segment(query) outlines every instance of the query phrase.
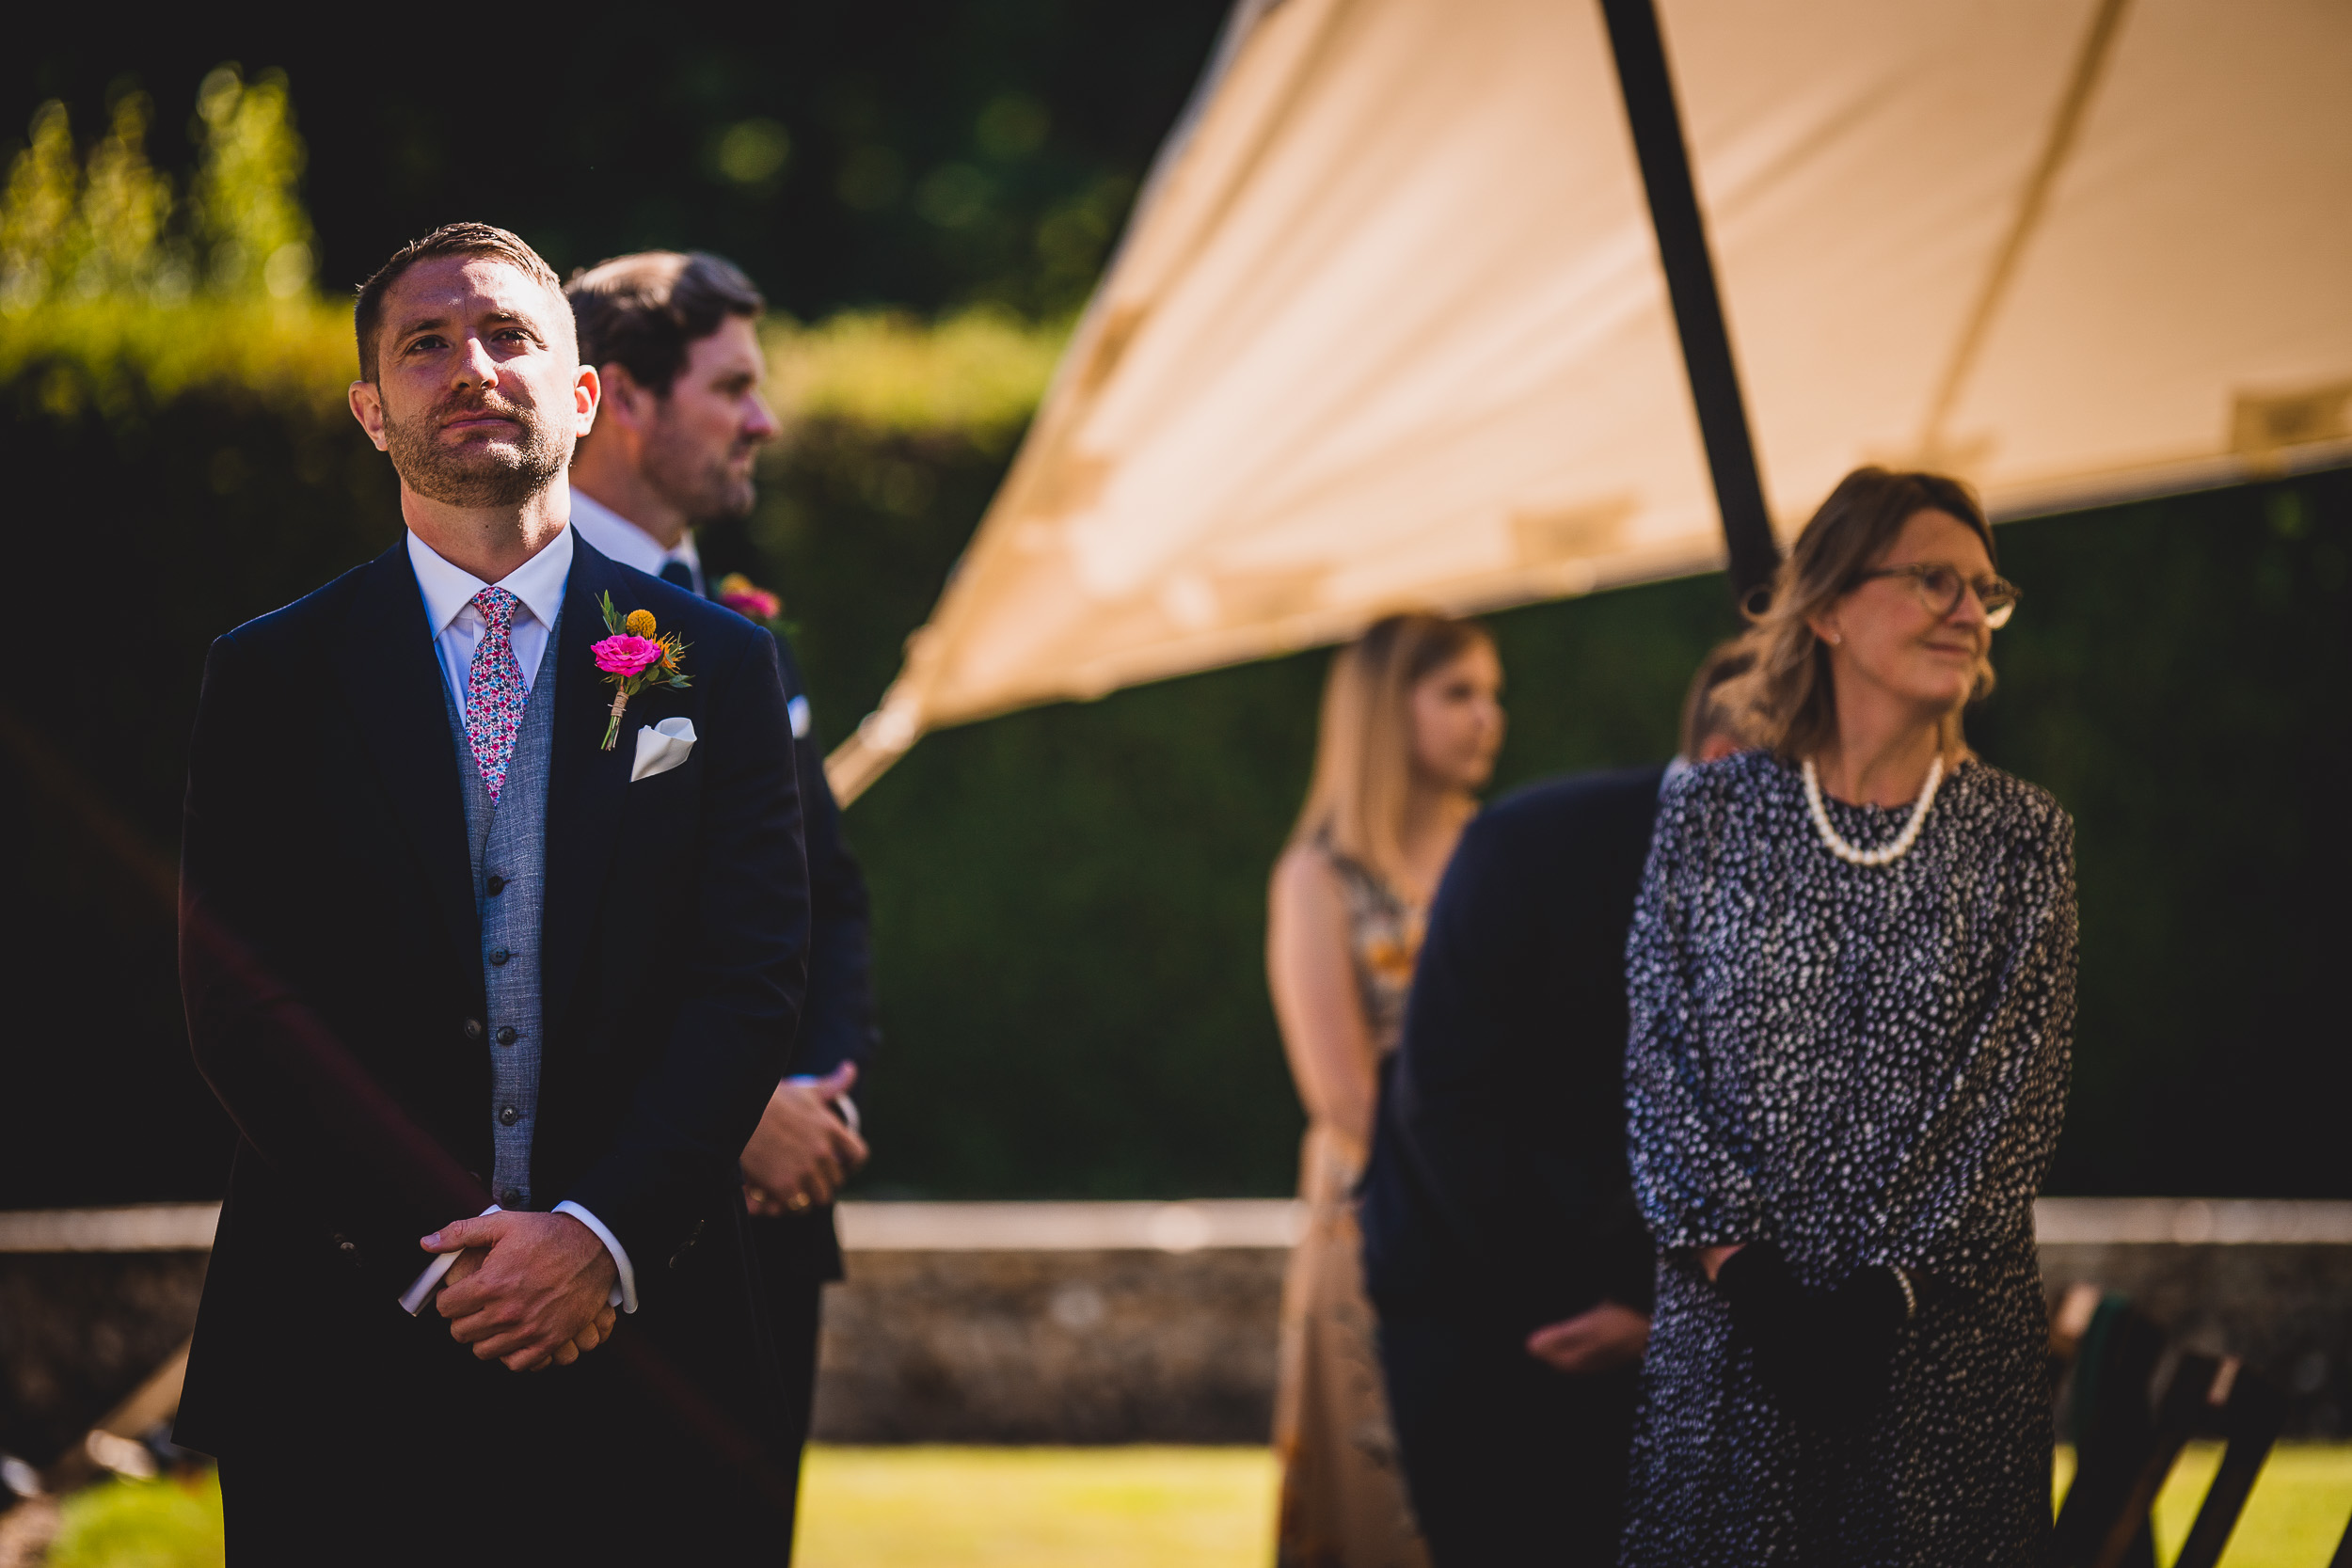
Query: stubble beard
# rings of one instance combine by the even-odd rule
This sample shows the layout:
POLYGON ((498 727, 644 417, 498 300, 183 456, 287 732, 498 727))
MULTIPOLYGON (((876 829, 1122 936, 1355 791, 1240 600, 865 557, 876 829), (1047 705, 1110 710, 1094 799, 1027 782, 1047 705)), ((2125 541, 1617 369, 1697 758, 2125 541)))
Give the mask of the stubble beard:
POLYGON ((470 440, 453 447, 438 440, 442 421, 459 407, 449 401, 411 419, 385 421, 389 453, 402 481, 419 495, 454 508, 484 509, 516 506, 546 488, 568 468, 571 443, 532 407, 501 400, 468 402, 464 406, 514 420, 521 430, 517 439, 470 440))
POLYGON ((757 496, 752 469, 747 466, 740 474, 731 471, 730 463, 742 453, 734 446, 719 455, 700 460, 685 449, 686 443, 674 439, 653 443, 646 453, 644 472, 648 483, 694 525, 742 518, 753 512, 757 496))

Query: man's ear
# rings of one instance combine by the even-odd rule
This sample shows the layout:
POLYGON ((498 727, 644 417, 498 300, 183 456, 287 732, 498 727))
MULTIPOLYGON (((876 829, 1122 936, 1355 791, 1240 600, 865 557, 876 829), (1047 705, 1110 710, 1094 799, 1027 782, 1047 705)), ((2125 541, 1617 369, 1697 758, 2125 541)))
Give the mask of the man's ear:
POLYGON ((603 385, 596 367, 583 365, 578 371, 575 385, 576 420, 575 438, 586 437, 593 429, 603 400, 603 385))
POLYGON ((373 383, 359 379, 350 384, 347 392, 348 403, 353 415, 378 451, 388 451, 386 425, 379 387, 373 383))
POLYGON ((583 371, 599 378, 598 408, 606 421, 640 433, 652 421, 655 399, 622 363, 615 361, 600 367, 582 367, 583 371))

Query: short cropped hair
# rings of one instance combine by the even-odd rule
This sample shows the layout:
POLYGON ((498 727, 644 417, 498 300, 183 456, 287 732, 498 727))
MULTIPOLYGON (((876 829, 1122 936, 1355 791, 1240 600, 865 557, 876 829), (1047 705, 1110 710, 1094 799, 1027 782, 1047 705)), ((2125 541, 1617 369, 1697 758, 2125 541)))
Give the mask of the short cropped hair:
POLYGON ((1739 706, 1725 700, 1724 687, 1753 668, 1755 654, 1740 638, 1719 644, 1705 657, 1689 686, 1682 710, 1680 742, 1681 755, 1694 763, 1700 759, 1707 740, 1717 736, 1726 736, 1744 750, 1753 745, 1753 726, 1739 706))
POLYGON ((355 309, 355 325, 361 381, 377 383, 379 374, 378 342, 385 295, 405 272, 422 261, 448 256, 490 257, 509 263, 546 285, 551 294, 562 296, 562 283, 551 267, 525 242, 510 231, 487 224, 462 222, 444 225, 402 247, 360 286, 355 309))
POLYGON ((597 368, 619 363, 640 386, 665 397, 686 367, 691 345, 712 335, 731 317, 756 319, 765 311, 766 300, 739 268, 721 257, 702 252, 650 251, 615 258, 575 275, 564 291, 572 304, 584 363, 597 368))

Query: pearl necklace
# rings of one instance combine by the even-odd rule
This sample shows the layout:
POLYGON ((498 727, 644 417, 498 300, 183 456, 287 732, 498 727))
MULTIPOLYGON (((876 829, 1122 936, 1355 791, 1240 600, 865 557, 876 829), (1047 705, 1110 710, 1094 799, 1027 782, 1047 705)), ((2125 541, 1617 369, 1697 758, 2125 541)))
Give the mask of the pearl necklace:
POLYGON ((1815 764, 1809 756, 1803 762, 1802 772, 1811 816, 1824 845, 1835 856, 1855 865, 1879 866, 1894 863, 1912 849, 1921 831, 1943 777, 1943 762, 1940 754, 1932 761, 1923 787, 1909 818, 1895 840, 1880 848, 1866 851, 1855 847, 1841 837, 1829 819, 1815 764))

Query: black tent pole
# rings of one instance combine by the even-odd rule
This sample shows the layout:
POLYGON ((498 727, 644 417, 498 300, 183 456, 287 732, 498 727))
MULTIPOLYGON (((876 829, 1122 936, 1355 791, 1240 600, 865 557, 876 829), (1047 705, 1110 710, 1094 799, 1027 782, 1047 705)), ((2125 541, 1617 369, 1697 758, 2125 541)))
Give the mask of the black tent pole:
POLYGON ((1741 602, 1769 581, 1780 557, 1770 521, 1664 49, 1654 0, 1600 0, 1640 166, 1725 537, 1733 592, 1741 602))

